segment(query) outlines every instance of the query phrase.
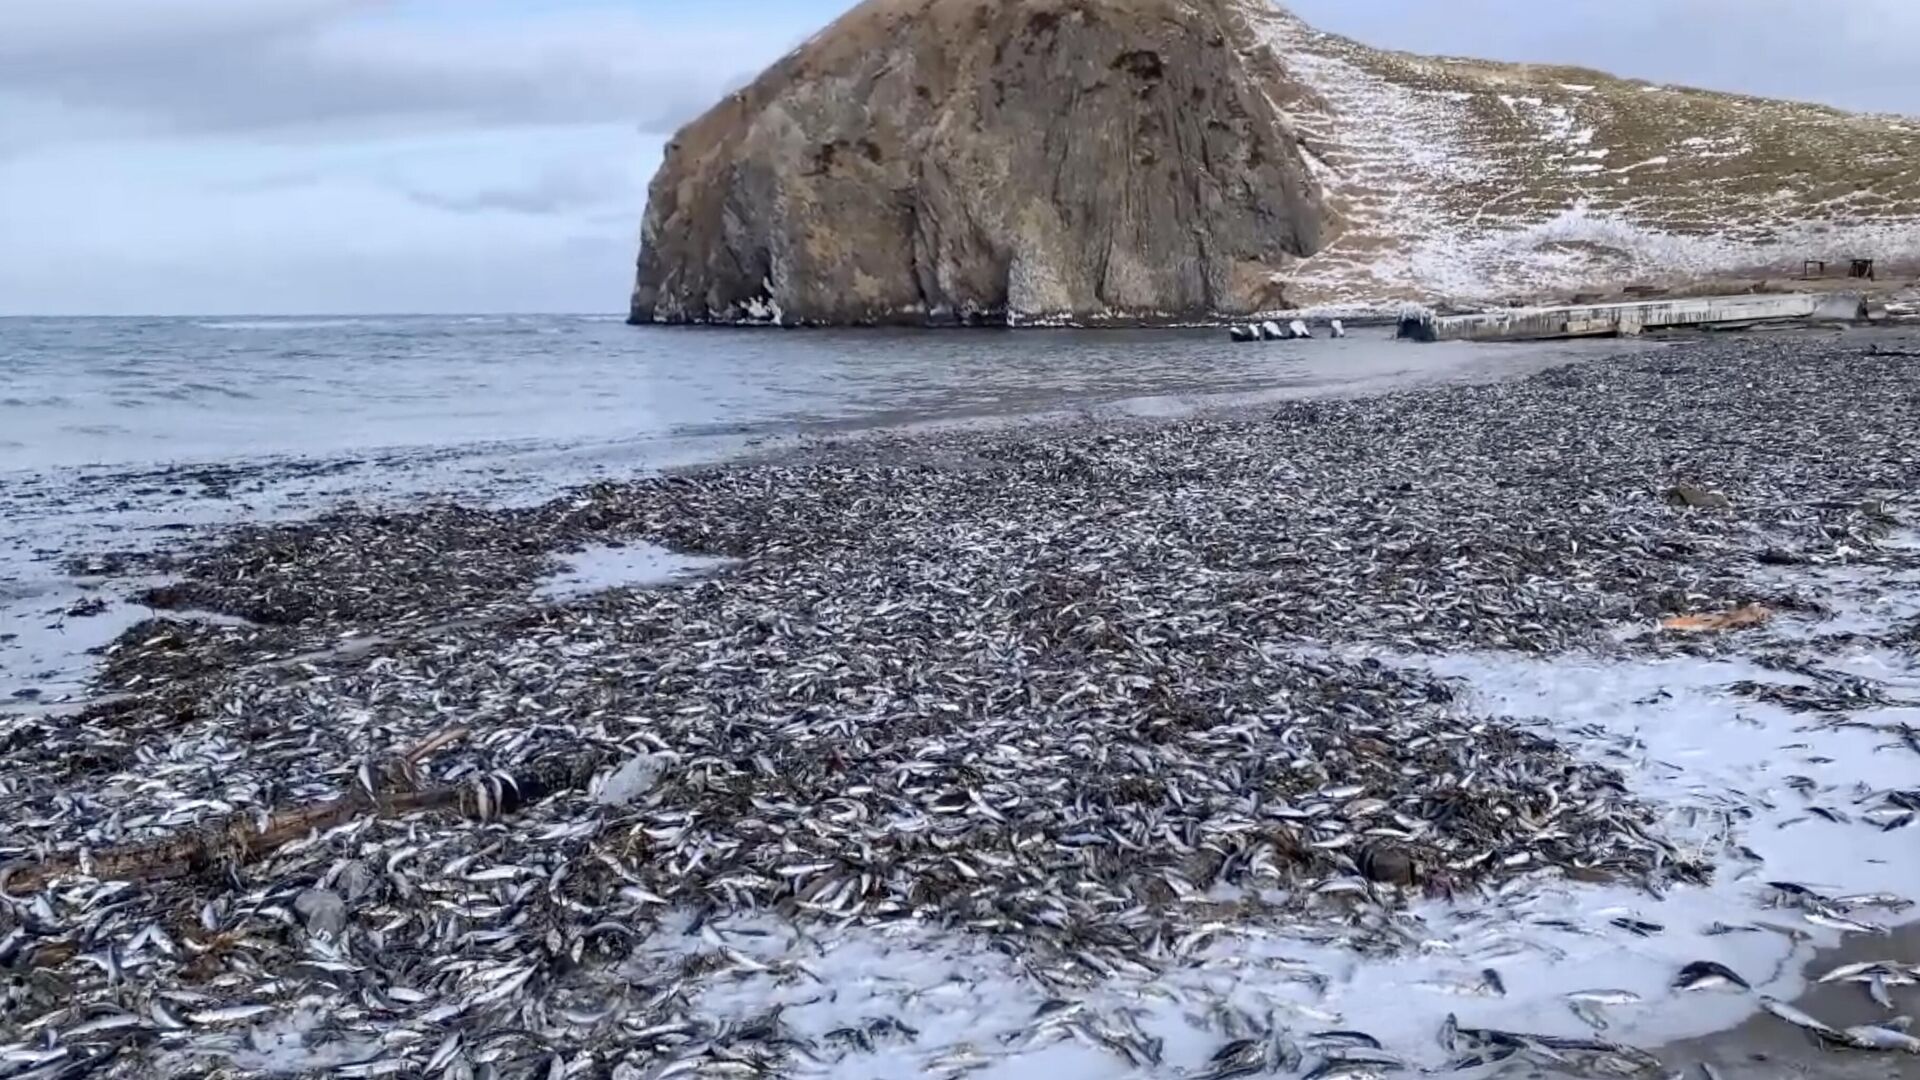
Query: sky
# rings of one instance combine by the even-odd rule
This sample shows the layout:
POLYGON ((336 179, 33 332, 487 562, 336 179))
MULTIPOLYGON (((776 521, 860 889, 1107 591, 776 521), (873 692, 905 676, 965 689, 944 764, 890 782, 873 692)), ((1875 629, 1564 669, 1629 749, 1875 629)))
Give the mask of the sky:
MULTIPOLYGON (((827 23, 847 4, 824 0, 0 0, 0 315, 624 311, 648 183, 671 131, 827 23)), ((1502 59, 1581 64, 1654 80, 1920 114, 1919 1, 1899 0, 1296 0, 1289 6, 1319 25, 1381 46, 1502 59)))

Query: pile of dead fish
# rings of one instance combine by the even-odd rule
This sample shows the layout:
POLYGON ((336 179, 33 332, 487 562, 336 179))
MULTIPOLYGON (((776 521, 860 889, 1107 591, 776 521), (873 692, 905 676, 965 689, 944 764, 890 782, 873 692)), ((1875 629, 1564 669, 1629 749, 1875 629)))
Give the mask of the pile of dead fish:
MULTIPOLYGON (((1513 721, 1465 715, 1446 682, 1327 652, 1356 642, 1395 650, 1734 649, 1733 635, 1678 638, 1644 631, 1665 615, 1791 604, 1750 572, 1780 560, 1911 559, 1883 545, 1920 478, 1920 365, 1784 338, 1633 356, 1507 383, 1288 405, 1260 416, 871 440, 802 457, 594 487, 538 509, 498 512, 447 507, 247 529, 165 564, 182 581, 154 603, 227 612, 258 627, 142 628, 115 646, 108 669, 129 698, 87 711, 0 717, 0 862, 69 858, 176 836, 209 819, 271 815, 395 783, 470 791, 455 811, 362 815, 256 857, 210 858, 164 880, 113 883, 74 873, 0 903, 0 1076, 335 1070, 334 1075, 769 1075, 820 1069, 904 1035, 883 1022, 821 1038, 768 1013, 745 1023, 701 1015, 700 989, 731 973, 770 971, 709 922, 755 911, 816 928, 911 923, 993 942, 1057 995, 1182 964, 1222 926, 1288 920, 1332 925, 1349 947, 1386 953, 1412 946, 1393 914, 1408 897, 1462 895, 1539 873, 1661 887, 1706 873, 1668 844, 1617 776, 1513 721), (554 606, 531 595, 558 550, 639 538, 740 560, 725 574, 671 590, 618 591, 554 606), (514 781, 536 763, 583 753, 609 763, 591 787, 521 804, 514 781), (665 925, 693 943, 676 965, 622 966, 665 925), (1678 484, 1722 494, 1708 507, 1670 498, 1678 484)), ((1277 1066, 1282 1045, 1223 1030, 1220 1077, 1277 1066)), ((1149 1042, 1067 1024, 1056 1035, 1097 1041, 1130 1067, 1152 1067, 1149 1042)), ((1454 1031, 1460 1059, 1500 1058, 1500 1033, 1454 1031)), ((1555 1055, 1626 1051, 1533 1041, 1555 1055)), ((991 1057, 927 1068, 957 1076, 991 1057)), ((1385 1068, 1346 1050, 1325 1060, 1385 1068)))

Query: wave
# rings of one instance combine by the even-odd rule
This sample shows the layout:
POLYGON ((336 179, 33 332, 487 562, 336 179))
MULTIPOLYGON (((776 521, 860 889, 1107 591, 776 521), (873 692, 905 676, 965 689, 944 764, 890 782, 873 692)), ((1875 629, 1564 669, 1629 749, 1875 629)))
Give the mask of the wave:
POLYGON ((300 319, 277 319, 204 321, 194 322, 195 327, 212 330, 298 330, 390 325, 391 319, 356 318, 300 319))

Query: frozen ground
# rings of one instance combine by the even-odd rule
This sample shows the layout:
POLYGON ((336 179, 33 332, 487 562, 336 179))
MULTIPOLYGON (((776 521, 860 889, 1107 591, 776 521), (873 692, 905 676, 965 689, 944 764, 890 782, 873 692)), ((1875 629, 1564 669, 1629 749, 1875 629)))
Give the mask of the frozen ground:
POLYGON ((562 600, 620 587, 643 587, 670 583, 692 574, 717 570, 726 564, 725 560, 683 555, 653 544, 639 543, 621 546, 595 546, 561 557, 563 568, 535 590, 540 598, 562 600))

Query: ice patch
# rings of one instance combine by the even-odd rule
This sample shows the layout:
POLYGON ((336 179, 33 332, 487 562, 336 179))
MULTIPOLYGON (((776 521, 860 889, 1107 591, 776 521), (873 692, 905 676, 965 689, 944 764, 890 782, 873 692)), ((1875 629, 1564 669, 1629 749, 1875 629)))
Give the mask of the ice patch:
POLYGON ((726 565, 729 560, 680 554, 654 544, 637 543, 622 546, 598 545, 560 557, 566 568, 546 579, 536 588, 535 595, 545 599, 568 599, 623 587, 645 587, 667 584, 695 574, 716 570, 726 565))
POLYGON ((661 779, 673 766, 677 755, 658 753, 643 753, 633 757, 595 787, 592 793, 595 801, 602 805, 618 807, 630 805, 642 798, 656 787, 661 779))
POLYGON ((202 1072, 213 1059, 224 1059, 243 1072, 271 1076, 306 1076, 326 1073, 379 1058, 384 1051, 380 1042, 362 1037, 341 1038, 323 1035, 330 1015, 320 1009, 306 1006, 240 1033, 194 1037, 185 1045, 164 1050, 154 1062, 162 1075, 202 1072))

